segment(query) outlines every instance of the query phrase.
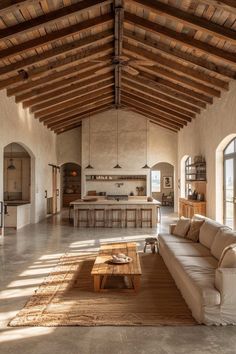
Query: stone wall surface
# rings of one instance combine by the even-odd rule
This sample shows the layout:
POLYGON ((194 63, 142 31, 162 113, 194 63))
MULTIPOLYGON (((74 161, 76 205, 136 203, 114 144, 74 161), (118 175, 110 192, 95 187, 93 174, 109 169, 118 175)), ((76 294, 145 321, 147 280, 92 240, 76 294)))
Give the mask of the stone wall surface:
POLYGON ((212 218, 215 218, 222 222, 222 208, 223 202, 222 187, 223 174, 222 165, 222 151, 231 138, 236 135, 236 82, 232 82, 230 85, 230 90, 227 92, 222 92, 222 97, 219 99, 215 98, 213 105, 209 105, 206 110, 186 127, 179 132, 178 137, 178 156, 179 178, 180 178, 180 171, 181 159, 185 156, 203 155, 205 157, 207 166, 207 215, 212 218))
POLYGON ((0 200, 3 200, 3 154, 5 146, 13 142, 21 144, 31 156, 31 167, 32 180, 31 191, 32 213, 31 218, 32 222, 37 222, 46 216, 46 206, 45 191, 47 189, 48 197, 52 197, 52 184, 51 167, 47 164, 57 164, 56 147, 56 135, 45 127, 42 123, 35 119, 33 115, 29 113, 29 110, 24 110, 21 104, 17 104, 14 102, 14 98, 7 98, 5 91, 1 91, 0 94, 0 200))

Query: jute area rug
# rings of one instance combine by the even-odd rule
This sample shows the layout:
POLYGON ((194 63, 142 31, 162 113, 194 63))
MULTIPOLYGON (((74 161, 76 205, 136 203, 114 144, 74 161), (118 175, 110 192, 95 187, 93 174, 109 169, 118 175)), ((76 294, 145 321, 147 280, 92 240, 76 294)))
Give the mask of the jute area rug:
POLYGON ((178 325, 197 325, 176 286, 161 257, 156 254, 140 254, 140 257, 142 269, 141 288, 137 294, 129 292, 120 292, 119 288, 124 280, 112 278, 109 286, 118 288, 114 291, 110 290, 106 292, 95 293, 93 290, 93 280, 90 274, 95 259, 95 255, 73 255, 67 253, 62 257, 52 273, 48 276, 35 293, 29 300, 24 307, 9 324, 11 327, 20 326, 102 326, 106 325, 119 326, 158 326, 167 325, 171 326, 178 325))

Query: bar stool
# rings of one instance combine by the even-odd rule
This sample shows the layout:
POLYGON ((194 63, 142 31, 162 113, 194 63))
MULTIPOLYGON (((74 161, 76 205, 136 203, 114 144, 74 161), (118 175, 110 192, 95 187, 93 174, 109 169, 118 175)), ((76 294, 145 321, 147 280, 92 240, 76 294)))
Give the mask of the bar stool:
POLYGON ((90 214, 90 210, 88 209, 79 209, 81 208, 77 209, 78 215, 78 227, 80 227, 81 222, 86 223, 86 227, 89 227, 90 214), (83 214, 84 212, 85 214, 85 218, 82 218, 83 214))
POLYGON ((102 209, 94 209, 94 222, 93 226, 96 227, 105 227, 106 221, 106 213, 104 208, 102 209), (102 226, 101 224, 102 222, 102 226), (99 224, 101 225, 98 225, 99 224))
POLYGON ((135 224, 135 227, 137 227, 137 209, 133 209, 135 208, 131 209, 126 209, 125 212, 125 226, 127 229, 128 223, 130 223, 131 222, 135 224), (132 219, 128 218, 129 214, 129 213, 133 213, 134 215, 134 219, 132 219))
POLYGON ((111 214, 110 223, 111 221, 111 227, 113 227, 113 224, 116 223, 117 223, 117 227, 121 227, 122 225, 122 209, 113 209, 113 208, 110 210, 111 214), (116 218, 114 214, 117 214, 117 216, 116 218))
POLYGON ((141 208, 141 227, 143 227, 143 223, 149 223, 149 227, 152 227, 152 209, 145 209, 141 208), (145 216, 146 213, 146 218, 145 216))

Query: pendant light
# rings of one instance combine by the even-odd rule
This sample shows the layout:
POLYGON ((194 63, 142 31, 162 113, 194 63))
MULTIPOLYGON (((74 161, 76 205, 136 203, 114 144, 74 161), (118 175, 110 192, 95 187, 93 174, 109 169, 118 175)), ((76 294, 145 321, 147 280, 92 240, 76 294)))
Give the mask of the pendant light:
POLYGON ((88 169, 93 169, 93 167, 90 163, 91 157, 91 144, 90 140, 91 136, 90 125, 90 115, 89 117, 89 163, 87 167, 85 168, 88 169))
POLYGON ((116 134, 117 132, 116 142, 117 152, 116 150, 117 164, 112 168, 119 169, 122 167, 119 164, 118 160, 119 154, 119 133, 118 118, 118 108, 117 110, 116 125, 117 125, 116 134))
POLYGON ((12 153, 12 142, 11 144, 11 155, 10 162, 7 168, 9 170, 15 170, 16 168, 13 162, 12 153))
POLYGON ((148 165, 148 119, 146 119, 146 162, 144 166, 141 168, 146 169, 150 169, 150 167, 148 165))

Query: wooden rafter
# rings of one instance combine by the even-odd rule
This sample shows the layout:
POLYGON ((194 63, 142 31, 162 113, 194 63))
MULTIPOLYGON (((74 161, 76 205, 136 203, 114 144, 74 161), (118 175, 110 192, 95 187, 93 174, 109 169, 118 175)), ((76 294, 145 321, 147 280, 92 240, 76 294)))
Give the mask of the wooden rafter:
POLYGON ((48 59, 57 58, 61 55, 72 53, 79 50, 83 50, 89 47, 94 48, 90 45, 99 45, 100 43, 105 44, 104 41, 111 41, 113 38, 113 34, 111 30, 107 30, 100 33, 65 44, 43 52, 44 53, 34 55, 24 59, 18 61, 12 64, 7 65, 1 68, 0 69, 0 75, 10 74, 11 73, 15 73, 19 70, 27 69, 28 66, 38 64, 48 59))
POLYGON ((221 39, 230 41, 235 44, 236 42, 236 32, 226 27, 221 26, 202 17, 196 16, 172 6, 159 2, 155 0, 128 0, 128 2, 132 2, 143 8, 151 11, 159 15, 164 16, 169 19, 179 22, 187 26, 196 30, 203 31, 207 34, 213 36, 217 37, 221 39))
POLYGON ((86 0, 67 6, 63 7, 59 9, 37 17, 16 25, 2 29, 0 31, 0 39, 8 39, 13 37, 17 35, 20 35, 28 31, 32 31, 37 29, 43 26, 54 23, 72 15, 77 15, 82 13, 86 11, 92 10, 98 7, 112 3, 112 0, 106 0, 102 1, 96 0, 86 0))
POLYGON ((213 6, 217 8, 219 8, 225 11, 236 14, 236 4, 235 0, 200 0, 200 2, 205 4, 208 5, 213 6))
POLYGON ((188 121, 191 121, 191 119, 196 117, 196 114, 183 109, 184 108, 171 104, 173 103, 168 103, 165 101, 160 100, 157 95, 151 95, 147 92, 146 92, 144 86, 141 91, 140 93, 140 90, 136 89, 136 85, 132 85, 126 83, 125 80, 122 80, 122 90, 125 92, 138 96, 142 99, 145 99, 151 102, 149 103, 152 104, 159 105, 159 109, 167 112, 170 110, 174 112, 177 112, 184 115, 188 121))
POLYGON ((145 73, 141 74, 137 77, 127 74, 126 73, 125 78, 132 82, 140 84, 148 88, 150 88, 158 92, 159 92, 163 93, 180 100, 184 102, 195 106, 199 108, 206 108, 206 103, 193 97, 191 97, 180 90, 178 88, 177 90, 160 84, 158 79, 154 76, 149 75, 145 73))
POLYGON ((225 82, 214 77, 207 75, 209 73, 214 73, 220 75, 225 78, 236 79, 236 72, 226 67, 219 64, 214 63, 210 61, 181 50, 176 47, 171 47, 167 44, 161 42, 150 38, 144 38, 138 34, 130 31, 124 28, 124 40, 131 40, 149 49, 153 49, 168 57, 168 62, 170 58, 175 59, 179 59, 184 62, 193 64, 198 67, 203 68, 206 73, 199 74, 199 80, 211 82, 214 85, 227 89, 227 86, 223 87, 225 82))
MULTIPOLYGON (((124 17, 123 0, 114 0, 114 10, 115 14, 114 31, 114 38, 115 36, 114 45, 114 50, 115 58, 119 58, 120 61, 120 56, 122 55, 123 39, 123 25, 124 17)), ((115 65, 115 73, 114 71, 115 79, 115 105, 118 110, 119 107, 121 102, 120 98, 121 84, 121 76, 122 74, 121 67, 118 63, 118 65, 115 65)))
POLYGON ((146 96, 147 95, 153 98, 158 102, 160 100, 166 105, 168 104, 169 106, 173 105, 180 110, 189 112, 189 114, 193 114, 195 116, 196 113, 200 113, 201 111, 200 109, 194 106, 182 101, 158 91, 154 89, 149 87, 142 82, 138 80, 132 81, 134 80, 128 80, 130 79, 126 76, 125 75, 122 79, 122 85, 130 90, 134 90, 141 93, 142 95, 144 91, 146 96))
POLYGON ((135 97, 132 95, 128 94, 122 90, 121 96, 122 98, 122 103, 124 99, 127 103, 127 101, 138 107, 145 109, 150 112, 157 116, 160 119, 170 123, 178 125, 182 128, 185 124, 186 126, 188 121, 177 118, 175 115, 163 112, 153 106, 150 107, 150 103, 147 101, 143 100, 139 100, 139 98, 135 97))
POLYGON ((201 52, 205 54, 209 55, 217 59, 235 66, 236 64, 236 57, 234 53, 231 53, 204 42, 190 37, 184 33, 180 33, 151 21, 145 19, 139 16, 137 16, 128 12, 125 12, 125 22, 130 23, 133 25, 164 37, 177 42, 187 47, 192 49, 196 49, 201 52))
POLYGON ((71 106, 67 111, 63 110, 58 111, 41 117, 39 120, 45 123, 46 123, 63 119, 72 116, 70 115, 75 115, 79 112, 77 111, 80 110, 85 106, 96 106, 97 102, 97 101, 101 101, 105 100, 109 97, 114 93, 112 90, 102 90, 102 91, 89 95, 78 100, 79 103, 76 104, 71 106))
POLYGON ((42 88, 36 89, 21 95, 16 96, 16 102, 24 101, 22 106, 25 108, 51 99, 49 92, 53 95, 53 99, 61 95, 67 94, 78 89, 80 89, 84 86, 86 87, 94 84, 95 79, 97 84, 111 77, 110 73, 111 69, 110 67, 106 67, 107 72, 102 75, 97 75, 96 70, 98 69, 94 69, 86 72, 79 75, 74 76, 67 79, 61 80, 55 83, 44 86, 42 88))
MULTIPOLYGON (((164 67, 168 67, 168 69, 159 66, 149 67, 148 70, 156 73, 162 77, 170 79, 182 84, 192 89, 195 89, 206 94, 210 96, 220 97, 221 91, 199 82, 195 80, 195 75, 192 75, 193 79, 185 75, 178 74, 174 71, 176 67, 175 65, 172 65, 171 70, 168 64, 164 67)), ((125 53, 133 57, 143 58, 146 59, 155 60, 156 55, 144 50, 145 49, 140 49, 134 46, 125 44, 124 47, 124 53, 125 53)), ((185 67, 181 68, 182 74, 184 73, 184 68, 185 67)), ((186 72, 188 72, 188 68, 186 68, 186 72)), ((162 65, 164 66, 164 63, 162 65)), ((196 73, 197 76, 197 70, 196 73)), ((158 57, 157 60, 158 62, 158 57)))
POLYGON ((15 1, 9 0, 1 0, 0 3, 0 13, 1 15, 6 12, 9 12, 13 10, 22 8, 33 4, 39 1, 37 0, 13 0, 15 1))
POLYGON ((31 40, 24 42, 8 48, 4 49, 0 51, 0 59, 6 59, 12 56, 21 54, 36 48, 56 41, 72 35, 85 32, 94 28, 97 26, 102 25, 108 23, 112 23, 113 19, 110 14, 106 14, 95 18, 93 18, 79 23, 59 30, 31 40))

